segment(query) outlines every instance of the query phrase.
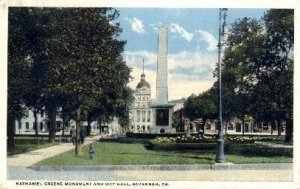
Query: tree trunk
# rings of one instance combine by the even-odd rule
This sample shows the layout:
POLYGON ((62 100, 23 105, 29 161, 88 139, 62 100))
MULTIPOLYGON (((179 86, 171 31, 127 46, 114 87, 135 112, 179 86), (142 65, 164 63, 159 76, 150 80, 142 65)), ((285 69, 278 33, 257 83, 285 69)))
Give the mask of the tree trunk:
POLYGON ((273 126, 272 122, 270 122, 271 124, 271 135, 273 135, 273 126))
POLYGON ((281 121, 279 121, 278 123, 277 121, 278 127, 277 126, 278 129, 278 136, 281 136, 282 126, 281 121))
POLYGON ((206 129, 205 124, 207 119, 203 119, 203 125, 202 123, 203 133, 203 137, 205 135, 205 131, 206 129))
POLYGON ((56 108, 54 107, 50 108, 48 111, 49 127, 48 130, 49 128, 49 137, 48 141, 51 143, 54 143, 55 141, 55 132, 56 116, 56 108))
POLYGON ((7 125, 7 147, 9 151, 10 151, 10 150, 15 148, 14 138, 15 132, 15 116, 9 113, 8 112, 7 125))
POLYGON ((82 153, 81 151, 80 136, 80 128, 81 114, 81 110, 79 107, 76 111, 76 136, 75 149, 75 153, 78 158, 79 155, 80 157, 82 153))
POLYGON ((34 116, 34 123, 35 125, 34 124, 35 130, 35 136, 38 136, 38 122, 37 113, 37 109, 34 108, 34 112, 33 110, 34 116))
POLYGON ((87 122, 88 120, 87 132, 87 136, 90 136, 91 134, 91 121, 89 117, 88 119, 87 122))
POLYGON ((285 143, 290 143, 293 139, 293 119, 289 118, 287 118, 286 121, 286 132, 285 139, 285 143))
POLYGON ((242 136, 244 136, 245 130, 245 121, 243 116, 242 121, 242 136))
POLYGON ((102 131, 101 130, 101 115, 99 118, 99 133, 101 136, 102 131))

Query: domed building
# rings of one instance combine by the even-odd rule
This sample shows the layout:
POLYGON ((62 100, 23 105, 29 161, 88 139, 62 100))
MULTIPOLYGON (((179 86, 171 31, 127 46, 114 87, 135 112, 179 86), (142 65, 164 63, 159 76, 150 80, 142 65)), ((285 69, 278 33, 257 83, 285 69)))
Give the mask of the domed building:
POLYGON ((150 84, 146 81, 144 72, 142 73, 140 82, 137 84, 136 89, 134 95, 135 99, 133 107, 131 111, 132 116, 131 121, 132 124, 130 130, 135 133, 149 133, 151 132, 152 118, 152 111, 150 107, 151 103, 151 89, 150 84))

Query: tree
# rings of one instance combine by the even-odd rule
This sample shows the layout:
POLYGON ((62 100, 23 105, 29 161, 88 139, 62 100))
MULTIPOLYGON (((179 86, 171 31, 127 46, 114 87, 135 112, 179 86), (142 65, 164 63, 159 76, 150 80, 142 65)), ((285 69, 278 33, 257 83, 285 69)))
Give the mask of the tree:
MULTIPOLYGON (((111 24, 118 16, 118 12, 114 9, 109 8, 91 9, 73 8, 75 9, 55 9, 56 20, 55 21, 55 38, 53 39, 56 49, 52 53, 59 58, 51 68, 50 71, 57 83, 50 82, 54 85, 55 90, 62 96, 69 97, 64 99, 70 108, 76 111, 76 121, 77 139, 75 151, 78 156, 81 153, 79 139, 79 132, 82 112, 89 112, 96 108, 102 109, 101 101, 99 99, 107 98, 108 105, 118 104, 120 98, 119 93, 121 93, 128 82, 130 70, 126 65, 121 55, 125 42, 116 39, 121 30, 118 24, 111 24)), ((114 106, 112 106, 112 112, 114 112, 114 106)))
MULTIPOLYGON (((203 124, 205 124, 206 120, 216 118, 218 113, 217 112, 217 92, 216 87, 212 87, 211 89, 202 93, 197 96, 195 95, 191 95, 191 96, 187 98, 186 102, 184 104, 184 111, 188 118, 192 120, 196 119, 197 118, 202 118, 203 120, 203 124)), ((216 82, 214 86, 216 86, 216 82)))
MULTIPOLYGON (((279 10, 273 9, 267 11, 262 21, 246 18, 237 20, 232 26, 230 34, 228 38, 224 59, 225 64, 223 74, 225 78, 224 85, 235 100, 231 102, 236 105, 230 107, 231 111, 240 117, 250 114, 257 120, 278 120, 279 122, 283 119, 287 119, 284 115, 292 115, 292 89, 293 59, 291 55, 293 47, 293 10, 279 10)), ((287 131, 287 136, 290 134, 287 131)))
POLYGON ((27 9, 15 8, 11 8, 9 12, 8 23, 9 23, 8 46, 8 96, 7 123, 8 149, 14 148, 14 143, 15 125, 16 119, 20 119, 24 116, 25 100, 25 95, 27 95, 30 90, 30 59, 31 49, 36 36, 30 35, 36 32, 37 27, 31 22, 31 12, 27 9))
MULTIPOLYGON (((36 110, 43 106, 47 112, 49 120, 49 141, 53 143, 55 135, 55 125, 57 110, 62 107, 65 114, 72 116, 76 119, 77 141, 75 150, 77 155, 80 155, 79 133, 79 125, 83 115, 94 110, 101 110, 106 119, 114 116, 118 116, 123 119, 126 114, 127 108, 130 104, 129 98, 132 91, 128 91, 126 86, 129 81, 129 77, 130 69, 125 63, 121 54, 124 49, 125 42, 117 39, 118 35, 122 31, 119 24, 114 21, 119 15, 117 10, 110 8, 91 9, 77 8, 18 8, 10 12, 10 25, 9 60, 9 107, 8 112, 13 118, 8 120, 14 120, 18 112, 22 113, 22 105, 26 104, 36 110), (24 27, 27 23, 30 27, 24 27), (19 71, 21 73, 16 77, 19 71)), ((14 125, 8 127, 14 129, 14 125)))

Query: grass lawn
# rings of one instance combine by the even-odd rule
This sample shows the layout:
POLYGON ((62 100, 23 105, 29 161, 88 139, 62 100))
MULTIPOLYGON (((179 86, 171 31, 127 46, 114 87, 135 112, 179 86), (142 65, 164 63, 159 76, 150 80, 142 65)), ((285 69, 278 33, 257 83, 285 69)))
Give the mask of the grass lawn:
MULTIPOLYGON (((95 143, 96 155, 96 159, 90 161, 88 151, 90 146, 86 146, 82 148, 83 155, 80 157, 75 157, 74 150, 70 151, 42 161, 36 165, 47 165, 51 164, 64 165, 84 165, 88 164, 107 165, 137 165, 141 164, 145 165, 150 164, 210 164, 214 163, 216 153, 214 149, 208 149, 186 150, 182 149, 174 150, 152 150, 149 146, 149 141, 140 139, 137 140, 133 139, 124 139, 120 141, 109 141, 97 142, 95 143)), ((232 144, 227 147, 225 152, 228 162, 237 163, 291 163, 293 160, 291 151, 287 151, 284 149, 273 149, 266 147, 250 145, 244 145, 232 144)))
POLYGON ((48 139, 47 137, 43 138, 43 140, 39 138, 40 139, 35 139, 32 137, 16 137, 15 140, 15 148, 12 150, 8 150, 8 154, 9 156, 12 155, 23 153, 34 150, 44 148, 55 145, 57 145, 57 143, 52 143, 54 144, 48 143, 48 139))

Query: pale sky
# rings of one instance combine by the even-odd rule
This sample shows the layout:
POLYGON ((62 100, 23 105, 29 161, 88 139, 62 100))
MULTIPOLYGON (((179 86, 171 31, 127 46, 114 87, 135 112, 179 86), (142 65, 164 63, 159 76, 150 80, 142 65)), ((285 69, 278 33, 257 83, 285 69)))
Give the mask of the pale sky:
MULTIPOLYGON (((198 94, 210 88, 215 80, 212 74, 215 68, 217 60, 218 20, 218 9, 209 8, 211 9, 192 8, 188 9, 174 8, 119 8, 120 14, 118 21, 123 29, 120 39, 128 41, 125 47, 124 57, 128 65, 132 70, 131 76, 135 79, 128 85, 134 89, 139 81, 142 73, 142 59, 145 59, 145 67, 146 81, 150 82, 152 99, 155 99, 157 59, 156 55, 157 51, 157 35, 156 28, 160 25, 168 26, 168 72, 169 100, 179 99, 190 96, 192 93, 198 94)), ((267 9, 229 9, 227 13, 227 26, 230 27, 230 23, 239 18, 250 17, 259 19, 267 9)))

